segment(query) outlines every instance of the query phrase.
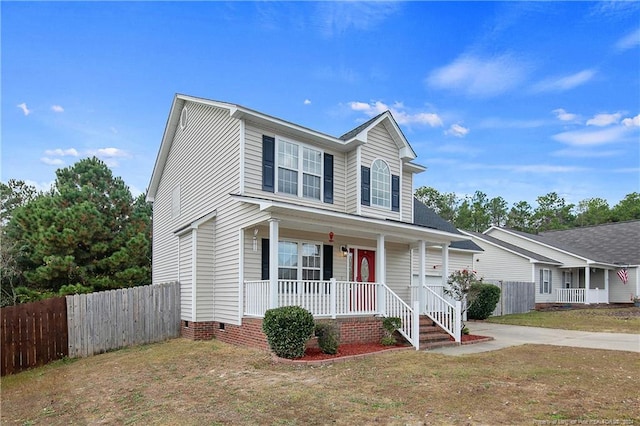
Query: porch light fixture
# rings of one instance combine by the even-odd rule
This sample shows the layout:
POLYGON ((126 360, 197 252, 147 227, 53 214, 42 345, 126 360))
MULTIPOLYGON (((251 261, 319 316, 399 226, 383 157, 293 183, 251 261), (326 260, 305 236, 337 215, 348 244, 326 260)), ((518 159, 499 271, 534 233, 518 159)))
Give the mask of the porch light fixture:
POLYGON ((348 251, 347 246, 341 246, 341 250, 342 254, 343 257, 347 257, 348 253, 348 251))

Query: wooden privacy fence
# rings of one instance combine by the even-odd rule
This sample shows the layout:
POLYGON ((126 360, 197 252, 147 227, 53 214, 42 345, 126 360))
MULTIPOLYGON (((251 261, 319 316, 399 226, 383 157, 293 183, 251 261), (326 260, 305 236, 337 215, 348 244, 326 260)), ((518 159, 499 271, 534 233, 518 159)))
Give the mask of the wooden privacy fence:
POLYGON ((64 296, 31 303, 7 307, 0 309, 1 355, 1 376, 16 373, 32 367, 44 365, 54 360, 63 358, 68 355, 68 342, 66 304, 64 296))
POLYGON ((156 342, 180 336, 180 303, 179 286, 178 282, 114 290, 95 293, 66 296, 67 308, 69 344, 68 356, 72 358, 88 356, 128 346, 156 342))
POLYGON ((531 282, 492 281, 488 280, 484 282, 498 286, 501 290, 500 299, 492 315, 497 316, 520 313, 526 313, 535 308, 535 283, 531 282))
POLYGON ((1 309, 1 375, 12 374, 65 357, 84 357, 128 346, 156 342, 180 336, 180 288, 178 282, 144 286, 56 298, 1 309))

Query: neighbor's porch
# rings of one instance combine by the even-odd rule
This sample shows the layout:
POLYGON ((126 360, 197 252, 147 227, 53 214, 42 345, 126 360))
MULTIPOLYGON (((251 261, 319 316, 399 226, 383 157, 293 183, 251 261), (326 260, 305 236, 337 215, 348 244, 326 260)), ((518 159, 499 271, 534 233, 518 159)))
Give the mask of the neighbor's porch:
POLYGON ((579 268, 566 268, 561 271, 562 275, 562 288, 555 288, 555 303, 586 304, 609 304, 609 276, 610 272, 608 268, 595 266, 587 266, 579 268))

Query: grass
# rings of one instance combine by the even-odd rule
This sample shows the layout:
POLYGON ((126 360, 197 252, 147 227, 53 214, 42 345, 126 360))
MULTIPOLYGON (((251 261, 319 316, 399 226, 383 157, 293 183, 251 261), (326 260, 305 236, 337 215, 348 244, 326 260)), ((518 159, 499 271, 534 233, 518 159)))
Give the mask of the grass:
POLYGON ((551 328, 586 331, 603 332, 630 333, 635 334, 640 333, 640 308, 635 307, 627 308, 603 308, 545 311, 532 311, 528 313, 508 315, 497 317, 491 317, 485 321, 494 323, 551 328))
POLYGON ((136 425, 337 425, 508 424, 525 424, 562 419, 590 421, 616 420, 640 422, 640 396, 637 391, 640 363, 638 353, 528 345, 492 352, 456 357, 426 352, 409 351, 381 354, 362 359, 315 367, 304 367, 273 363, 269 353, 236 347, 216 341, 203 342, 175 339, 162 343, 130 348, 70 362, 56 362, 44 367, 2 378, 1 424, 10 425, 125 424, 136 425))

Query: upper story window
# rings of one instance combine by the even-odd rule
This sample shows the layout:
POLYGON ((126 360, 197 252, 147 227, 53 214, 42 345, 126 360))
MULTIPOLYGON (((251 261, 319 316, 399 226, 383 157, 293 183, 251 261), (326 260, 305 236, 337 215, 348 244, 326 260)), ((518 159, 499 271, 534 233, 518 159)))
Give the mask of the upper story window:
POLYGON ((333 155, 307 146, 279 138, 263 135, 262 140, 262 191, 284 193, 316 200, 322 199, 325 203, 333 203, 334 181, 333 177, 334 161, 333 155))
POLYGON ((305 146, 300 145, 280 139, 278 139, 277 171, 278 175, 277 191, 293 195, 320 200, 321 196, 322 168, 322 152, 305 146))
POLYGON ((378 159, 373 162, 371 169, 371 205, 382 207, 387 209, 391 207, 391 177, 389 168, 386 162, 378 159))
POLYGON ((386 209, 390 209, 395 212, 400 212, 400 177, 397 175, 392 175, 389 166, 385 161, 379 159, 372 162, 371 168, 363 166, 361 168, 361 205, 370 206, 375 206, 386 209))

